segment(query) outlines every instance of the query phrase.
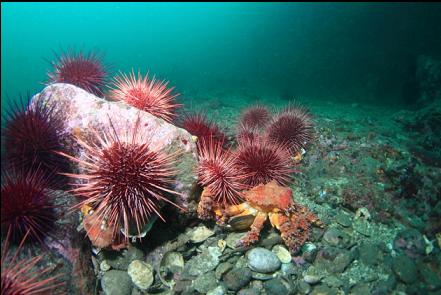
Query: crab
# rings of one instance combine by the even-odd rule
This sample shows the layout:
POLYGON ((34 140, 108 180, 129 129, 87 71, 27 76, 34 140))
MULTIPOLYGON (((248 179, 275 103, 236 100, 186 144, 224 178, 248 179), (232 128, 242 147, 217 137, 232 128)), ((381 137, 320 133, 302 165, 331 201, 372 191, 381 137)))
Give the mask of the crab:
POLYGON ((227 223, 235 229, 243 229, 250 226, 250 230, 246 234, 239 242, 242 246, 249 246, 259 240, 260 233, 267 219, 268 219, 273 227, 280 231, 282 239, 292 253, 296 253, 300 248, 308 239, 311 225, 323 228, 324 224, 307 208, 293 201, 292 194, 292 190, 288 187, 281 186, 274 180, 266 184, 261 184, 241 194, 245 202, 228 206, 222 207, 213 204, 212 196, 208 190, 204 190, 202 195, 198 210, 199 216, 206 219, 210 210, 215 214, 218 223, 223 224, 227 223))

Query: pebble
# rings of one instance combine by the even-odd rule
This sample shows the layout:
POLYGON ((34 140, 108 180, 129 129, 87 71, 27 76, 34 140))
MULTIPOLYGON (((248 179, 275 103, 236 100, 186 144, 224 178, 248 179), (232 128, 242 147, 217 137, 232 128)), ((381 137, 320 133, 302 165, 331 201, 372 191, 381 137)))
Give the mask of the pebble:
POLYGON ((303 278, 304 282, 309 284, 313 285, 321 281, 321 276, 317 275, 305 275, 303 278))
POLYGON ((126 270, 131 262, 135 260, 143 260, 144 254, 142 250, 133 246, 129 248, 122 250, 118 252, 114 251, 102 251, 104 257, 107 262, 113 269, 122 270, 126 270))
POLYGON ((130 263, 130 264, 127 272, 130 277, 132 281, 139 289, 143 290, 147 290, 152 284, 154 280, 153 268, 151 265, 139 260, 135 260, 130 263))
POLYGON ((375 265, 379 257, 380 251, 379 247, 376 245, 372 243, 363 243, 358 249, 360 257, 361 262, 369 266, 375 265))
POLYGON ((234 269, 230 271, 223 276, 223 280, 225 284, 229 291, 230 290, 237 291, 244 287, 251 281, 252 275, 251 271, 247 268, 242 268, 238 269, 234 269))
POLYGON ((209 271, 214 270, 219 263, 219 256, 222 254, 219 248, 217 247, 209 247, 200 254, 196 256, 189 260, 185 266, 185 268, 191 276, 198 276, 209 271))
POLYGON ((221 285, 207 292, 207 295, 222 295, 226 294, 225 286, 221 285))
POLYGON ((395 273, 400 280, 404 282, 409 284, 415 282, 417 278, 417 271, 416 266, 413 260, 403 254, 401 254, 394 259, 392 263, 392 268, 395 273))
POLYGON ((344 227, 350 227, 352 224, 352 219, 350 215, 342 211, 338 214, 337 213, 336 219, 337 223, 338 223, 344 227))
POLYGON ((323 285, 319 285, 315 287, 314 288, 310 294, 313 295, 333 295, 337 294, 336 290, 333 290, 328 287, 329 286, 323 285))
POLYGON ((225 240, 227 247, 231 248, 232 249, 236 249, 238 246, 239 240, 246 234, 244 233, 238 233, 235 232, 228 234, 225 240))
POLYGON ((297 270, 293 264, 291 263, 283 263, 281 267, 281 271, 283 275, 288 276, 290 275, 297 274, 297 270))
POLYGON ((329 228, 325 233, 323 237, 324 241, 331 246, 340 247, 340 248, 344 248, 348 245, 350 241, 350 237, 345 233, 336 228, 329 228))
POLYGON ((242 289, 236 294, 241 295, 260 295, 261 293, 258 289, 254 288, 245 288, 247 289, 242 289))
POLYGON ((311 286, 307 283, 303 281, 300 281, 298 284, 298 292, 301 294, 309 294, 311 291, 311 286))
POLYGON ((339 253, 331 263, 329 266, 329 271, 333 273, 342 273, 348 266, 353 260, 353 256, 351 252, 349 251, 346 251, 339 253))
POLYGON ((108 271, 108 269, 109 271, 111 267, 107 262, 107 260, 103 260, 100 264, 100 270, 104 272, 108 271))
POLYGON ((103 290, 105 295, 131 295, 132 283, 131 279, 127 273, 128 272, 117 270, 112 270, 105 272, 101 280, 101 286, 103 290))
POLYGON ((354 230, 363 235, 368 237, 371 236, 372 232, 371 227, 368 221, 361 219, 356 219, 353 224, 353 226, 354 230))
POLYGON ((181 253, 177 252, 169 252, 164 255, 164 256, 161 262, 161 266, 164 267, 174 273, 181 272, 184 267, 184 259, 181 253))
POLYGON ((188 237, 189 237, 191 242, 196 243, 200 243, 204 241, 210 237, 214 235, 215 232, 214 231, 207 228, 206 226, 202 225, 191 229, 186 233, 188 237))
POLYGON ((271 273, 276 271, 280 268, 281 264, 280 260, 274 253, 269 250, 260 247, 256 247, 246 253, 247 261, 248 266, 253 270, 257 272, 266 273, 271 273))
POLYGON ((280 245, 277 245, 273 247, 272 252, 274 252, 282 263, 289 263, 292 261, 292 257, 289 251, 284 247, 280 245))
POLYGON ((215 271, 215 275, 216 279, 220 280, 224 274, 228 271, 233 268, 233 265, 228 262, 223 262, 218 265, 215 271))
POLYGON ((195 279, 193 285, 195 290, 199 292, 204 294, 211 290, 213 290, 218 285, 216 280, 215 273, 212 271, 206 273, 201 275, 195 279))
POLYGON ((260 281, 264 281, 269 280, 274 278, 274 275, 272 274, 267 274, 255 272, 252 272, 252 278, 260 281))
POLYGON ((259 246, 266 248, 270 248, 277 244, 283 243, 283 241, 280 235, 280 233, 277 233, 273 231, 268 234, 269 235, 265 237, 259 241, 259 246))
POLYGON ((288 294, 289 292, 289 290, 286 284, 282 282, 282 280, 278 278, 274 278, 274 279, 264 282, 264 288, 267 294, 288 294))

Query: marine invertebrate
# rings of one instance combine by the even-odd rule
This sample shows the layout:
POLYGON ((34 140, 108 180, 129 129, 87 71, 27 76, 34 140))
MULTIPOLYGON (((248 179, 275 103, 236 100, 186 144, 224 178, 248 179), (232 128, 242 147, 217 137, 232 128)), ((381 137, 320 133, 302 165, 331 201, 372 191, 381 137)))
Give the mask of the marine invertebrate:
POLYGON ((21 241, 27 232, 29 232, 29 240, 33 241, 36 240, 42 244, 45 237, 54 233, 55 223, 58 218, 55 208, 56 208, 54 201, 58 196, 57 192, 48 189, 50 179, 40 170, 25 172, 17 172, 10 174, 5 172, 2 180, 1 191, 1 222, 2 230, 10 232, 12 241, 17 242, 21 241))
POLYGON ((139 236, 142 232, 142 228, 153 213, 163 219, 159 211, 161 202, 167 202, 176 206, 170 199, 170 194, 180 194, 170 189, 175 173, 173 167, 179 152, 168 154, 149 144, 150 135, 140 126, 139 116, 134 125, 125 132, 118 132, 110 120, 110 126, 101 134, 93 130, 94 139, 87 142, 77 138, 78 143, 83 147, 86 153, 84 159, 78 158, 62 153, 66 157, 79 164, 84 172, 79 174, 65 174, 80 181, 71 191, 83 199, 76 207, 90 206, 94 212, 95 218, 103 223, 96 223, 94 226, 111 227, 113 236, 117 238, 117 233, 121 230, 127 239, 130 232, 135 231, 139 236))
POLYGON ((244 127, 253 129, 254 128, 262 128, 267 124, 270 119, 270 114, 268 110, 265 106, 261 105, 255 105, 244 110, 241 115, 239 123, 239 125, 244 127))
POLYGON ((197 145, 199 150, 203 148, 208 142, 219 142, 223 143, 225 139, 225 136, 218 126, 207 118, 204 114, 200 113, 195 113, 191 114, 185 114, 182 119, 180 125, 191 134, 198 137, 197 145))
POLYGON ((61 180, 61 176, 56 174, 62 170, 66 171, 68 168, 68 161, 54 151, 65 150, 62 143, 65 137, 63 120, 61 114, 51 106, 41 100, 37 99, 32 107, 27 105, 30 98, 25 102, 24 98, 21 98, 21 104, 17 104, 8 110, 5 126, 2 133, 4 141, 6 153, 6 158, 10 165, 18 169, 39 169, 47 175, 56 180, 61 180))
POLYGON ((114 78, 113 84, 114 88, 110 91, 110 96, 112 99, 122 101, 139 109, 147 112, 168 122, 171 122, 175 115, 176 108, 182 106, 175 101, 178 94, 173 94, 174 87, 168 87, 169 82, 164 80, 163 81, 157 80, 154 76, 150 80, 148 74, 143 77, 139 70, 137 75, 137 77, 132 69, 132 72, 128 75, 122 73, 118 76, 114 78))
POLYGON ((253 186, 257 185, 261 183, 265 184, 273 180, 277 181, 279 184, 284 185, 288 184, 291 180, 291 174, 294 172, 290 158, 285 145, 276 144, 263 139, 257 139, 253 140, 244 140, 240 142, 236 154, 236 165, 248 176, 243 180, 246 185, 253 186))
POLYGON ((49 82, 52 83, 68 83, 79 87, 97 96, 102 96, 106 81, 107 71, 101 60, 101 58, 97 52, 92 51, 87 54, 80 51, 76 52, 63 53, 57 57, 56 61, 52 62, 53 68, 52 72, 48 72, 49 82))
POLYGON ((288 187, 279 186, 274 180, 264 185, 260 184, 243 193, 244 203, 237 205, 232 205, 224 210, 224 218, 229 218, 228 224, 236 224, 235 220, 240 218, 242 222, 246 216, 252 222, 250 231, 239 241, 241 245, 248 246, 257 241, 266 220, 269 218, 271 225, 279 230, 284 243, 288 246, 291 252, 296 253, 308 238, 311 225, 323 227, 323 223, 311 212, 305 207, 294 202, 292 196, 292 190, 288 187))
POLYGON ((235 155, 229 150, 224 150, 221 143, 214 141, 209 141, 208 144, 204 145, 200 151, 199 160, 197 171, 199 179, 199 183, 209 191, 216 204, 223 205, 237 203, 240 199, 240 192, 247 187, 242 182, 246 176, 242 171, 235 163, 235 155))
POLYGON ((286 144, 292 154, 295 154, 305 147, 308 142, 312 139, 312 123, 310 115, 304 109, 294 106, 290 106, 274 117, 266 128, 265 133, 267 138, 271 141, 280 144, 286 144))
POLYGON ((23 246, 29 231, 23 237, 14 255, 9 254, 9 236, 10 232, 8 230, 7 238, 2 246, 1 261, 1 294, 7 295, 24 294, 49 294, 47 293, 54 294, 53 291, 58 287, 64 285, 64 283, 58 280, 61 275, 49 276, 48 275, 52 268, 45 268, 43 269, 37 268, 37 264, 42 260, 42 256, 38 256, 28 259, 17 260, 17 257, 23 246))

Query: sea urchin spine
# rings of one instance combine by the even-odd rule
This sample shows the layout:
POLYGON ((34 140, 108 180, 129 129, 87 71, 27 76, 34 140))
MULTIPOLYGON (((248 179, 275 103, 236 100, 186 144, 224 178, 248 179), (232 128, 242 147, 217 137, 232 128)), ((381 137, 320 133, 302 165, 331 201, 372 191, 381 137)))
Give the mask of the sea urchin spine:
POLYGON ((85 199, 78 204, 78 208, 87 205, 93 207, 95 217, 107 221, 107 225, 114 227, 114 238, 118 231, 122 228, 126 239, 129 235, 129 230, 135 226, 138 234, 142 233, 142 228, 147 222, 151 214, 156 214, 161 218, 159 211, 159 204, 162 200, 177 206, 169 200, 167 194, 179 194, 169 188, 173 181, 172 177, 176 174, 173 168, 178 153, 168 154, 155 150, 148 144, 148 135, 142 132, 139 116, 133 129, 123 134, 118 133, 110 121, 111 127, 101 135, 94 131, 96 139, 93 143, 88 143, 78 139, 78 143, 85 149, 86 155, 84 160, 63 154, 81 166, 84 172, 83 174, 65 174, 80 181, 72 191, 77 195, 85 199))
POLYGON ((262 139, 256 139, 252 140, 244 140, 240 142, 237 151, 236 165, 242 169, 248 176, 244 179, 244 183, 252 187, 261 184, 265 184, 273 180, 277 181, 281 185, 286 185, 292 180, 291 175, 294 171, 292 168, 292 164, 286 146, 272 143, 262 139))
POLYGON ((56 192, 48 189, 49 179, 39 170, 35 171, 14 173, 14 175, 5 173, 2 180, 1 191, 1 220, 2 230, 10 231, 12 241, 17 242, 23 239, 24 235, 29 231, 29 239, 38 241, 42 244, 45 237, 54 233, 55 223, 58 218, 56 211, 55 198, 59 196, 56 192))
POLYGON ((92 51, 86 55, 82 52, 74 53, 76 52, 64 53, 58 57, 56 61, 52 63, 53 67, 53 71, 48 73, 49 81, 51 83, 68 83, 79 87, 97 96, 102 96, 106 78, 107 72, 101 61, 101 59, 97 53, 92 51))
POLYGON ((278 144, 286 144, 291 153, 293 154, 300 151, 312 139, 312 126, 313 126, 310 115, 305 110, 301 108, 291 106, 286 109, 272 119, 272 120, 266 129, 266 136, 271 141, 278 144))
POLYGON ((217 203, 224 204, 236 204, 240 199, 241 191, 247 188, 242 182, 246 176, 239 167, 235 165, 235 155, 228 150, 224 150, 221 143, 216 141, 208 141, 208 143, 202 146, 200 153, 198 169, 199 183, 208 189, 214 197, 217 203))
POLYGON ((115 100, 122 101, 139 109, 147 112, 168 122, 171 122, 175 115, 175 109, 181 106, 174 101, 179 94, 172 94, 174 87, 168 88, 168 81, 160 81, 155 78, 149 79, 147 74, 144 78, 139 71, 137 77, 133 71, 129 75, 123 74, 114 78, 114 87, 109 96, 115 100))

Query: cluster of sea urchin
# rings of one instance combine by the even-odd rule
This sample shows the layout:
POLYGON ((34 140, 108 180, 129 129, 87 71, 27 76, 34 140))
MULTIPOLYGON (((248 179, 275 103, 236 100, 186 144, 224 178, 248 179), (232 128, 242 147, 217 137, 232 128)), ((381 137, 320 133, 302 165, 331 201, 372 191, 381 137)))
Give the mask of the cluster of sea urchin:
MULTIPOLYGON (((305 146, 311 138, 312 125, 309 114, 302 108, 290 106, 272 118, 269 111, 262 105, 257 105, 247 109, 242 113, 239 123, 237 139, 238 145, 236 150, 224 150, 221 145, 212 141, 201 149, 198 168, 199 182, 202 186, 206 187, 214 197, 215 201, 221 204, 228 204, 235 203, 240 197, 240 192, 260 184, 266 184, 273 180, 282 185, 288 185, 292 180, 293 164, 291 156, 305 146)), ((203 122, 202 117, 196 117, 198 124, 191 124, 199 127, 195 130, 201 130, 202 137, 210 137, 203 134, 211 134, 211 128, 209 124, 203 122)), ((193 123, 194 119, 189 121, 193 123)))
POLYGON ((61 152, 61 154, 79 164, 85 172, 81 174, 66 174, 69 176, 80 181, 72 191, 84 200, 77 205, 79 209, 85 205, 92 207, 95 216, 100 220, 106 220, 108 225, 114 226, 113 237, 122 229, 125 237, 129 237, 129 229, 135 226, 138 234, 142 233, 142 228, 147 222, 151 215, 156 214, 161 218, 158 205, 162 200, 177 206, 170 200, 169 195, 178 193, 170 189, 175 173, 173 167, 178 153, 167 154, 148 144, 148 136, 140 126, 139 116, 132 129, 124 133, 117 131, 110 121, 110 127, 101 134, 95 133, 95 141, 87 142, 78 139, 79 144, 86 150, 87 154, 85 159, 76 158, 61 152))

